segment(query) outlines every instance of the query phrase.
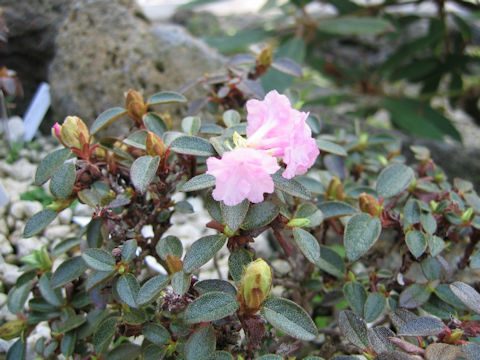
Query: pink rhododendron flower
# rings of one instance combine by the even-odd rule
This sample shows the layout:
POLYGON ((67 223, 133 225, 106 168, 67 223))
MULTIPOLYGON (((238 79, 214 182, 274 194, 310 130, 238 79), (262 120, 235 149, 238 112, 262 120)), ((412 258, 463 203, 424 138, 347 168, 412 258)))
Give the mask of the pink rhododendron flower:
POLYGON ((58 138, 62 137, 61 136, 60 132, 61 130, 61 125, 57 122, 56 122, 53 127, 52 130, 53 130, 53 134, 58 138))
POLYGON ((289 179, 297 175, 304 174, 314 163, 319 153, 315 140, 311 137, 311 130, 306 121, 308 117, 308 113, 302 112, 292 108, 289 99, 284 95, 280 95, 277 91, 273 90, 268 93, 263 101, 255 100, 249 100, 246 105, 248 114, 247 117, 248 122, 247 131, 247 145, 254 148, 266 150, 274 156, 282 158, 287 167, 282 176, 289 179))
POLYGON ((272 193, 274 190, 274 184, 270 174, 274 173, 280 168, 275 158, 264 151, 251 148, 237 148, 233 150, 224 153, 221 159, 211 157, 207 159, 207 174, 213 175, 216 179, 216 185, 212 195, 215 200, 222 201, 229 206, 237 205, 246 199, 253 203, 263 202, 265 193, 272 193))

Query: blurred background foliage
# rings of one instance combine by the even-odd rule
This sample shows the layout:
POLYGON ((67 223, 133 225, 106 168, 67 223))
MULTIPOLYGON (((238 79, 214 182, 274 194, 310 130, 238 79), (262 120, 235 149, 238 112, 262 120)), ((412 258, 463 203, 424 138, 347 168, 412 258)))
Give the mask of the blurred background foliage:
POLYGON ((276 89, 281 92, 289 89, 297 93, 301 105, 326 105, 379 126, 395 127, 415 135, 442 140, 448 138, 459 142, 463 140, 455 125, 454 112, 460 110, 479 125, 480 121, 479 99, 480 89, 480 6, 478 1, 415 0, 411 1, 389 0, 368 1, 338 0, 267 0, 257 16, 228 19, 224 24, 211 14, 196 12, 202 5, 218 2, 220 0, 194 0, 182 6, 175 20, 186 25, 189 30, 226 55, 245 53, 259 53, 264 46, 271 46, 274 51, 274 58, 291 58, 303 66, 305 75, 301 80, 272 68, 260 79, 265 91, 276 89))

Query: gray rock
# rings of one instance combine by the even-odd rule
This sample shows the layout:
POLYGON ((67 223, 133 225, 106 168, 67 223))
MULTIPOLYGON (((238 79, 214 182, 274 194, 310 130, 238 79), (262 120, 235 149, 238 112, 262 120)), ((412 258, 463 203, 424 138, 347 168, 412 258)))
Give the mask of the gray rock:
POLYGON ((43 209, 43 207, 41 203, 34 201, 25 201, 21 200, 12 204, 10 208, 10 213, 14 218, 18 220, 31 217, 35 214, 43 209))
POLYGON ((1 255, 5 255, 13 253, 13 248, 12 246, 5 235, 4 234, 0 234, 0 253, 1 255))
POLYGON ((42 242, 38 237, 31 237, 29 238, 24 238, 17 242, 16 246, 18 259, 19 258, 20 259, 25 256, 30 254, 35 250, 39 250, 42 246, 46 245, 46 242, 42 242))
POLYGON ((17 266, 7 263, 3 263, 1 264, 0 265, 0 277, 3 282, 7 285, 14 285, 16 281, 18 278, 22 273, 17 266))
POLYGON ((64 239, 71 235, 72 229, 72 227, 68 225, 61 225, 51 226, 51 225, 46 228, 44 232, 44 236, 50 241, 56 240, 59 239, 64 239))
MULTIPOLYGON (((10 164, 0 160, 0 172, 2 172, 8 176, 17 180, 23 181, 27 180, 31 181, 34 177, 36 170, 37 166, 32 164, 25 158, 21 158, 14 163, 10 164)), ((8 191, 6 183, 2 181, 5 188, 8 191)))
POLYGON ((24 212, 25 216, 27 219, 31 217, 42 210, 43 208, 42 204, 40 202, 34 201, 24 201, 24 212))
POLYGON ((161 90, 174 90, 187 82, 219 67, 223 60, 216 52, 189 35, 181 27, 169 25, 158 25, 154 29, 133 0, 110 1, 106 0, 74 0, 70 13, 61 27, 56 40, 56 53, 49 70, 53 106, 59 117, 67 115, 77 115, 90 125, 98 114, 111 107, 124 105, 124 92, 130 89, 143 90, 146 97, 161 90))
POLYGON ((7 235, 9 232, 7 224, 5 217, 0 217, 0 234, 7 235))
POLYGON ((66 208, 66 209, 59 213, 58 216, 58 217, 60 224, 65 225, 66 225, 70 224, 72 220, 73 212, 71 208, 66 208))

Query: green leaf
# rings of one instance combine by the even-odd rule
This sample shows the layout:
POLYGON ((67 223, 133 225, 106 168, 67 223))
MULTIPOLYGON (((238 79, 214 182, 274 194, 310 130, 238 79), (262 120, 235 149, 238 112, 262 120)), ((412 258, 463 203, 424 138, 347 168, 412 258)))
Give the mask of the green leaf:
POLYGON ((207 262, 222 248, 226 241, 226 237, 218 235, 209 235, 201 238, 193 243, 191 247, 187 252, 184 259, 183 268, 186 273, 190 273, 197 269, 203 265, 207 262))
POLYGON ((144 283, 141 287, 137 295, 136 302, 139 306, 145 305, 155 300, 158 296, 161 291, 168 285, 169 281, 169 277, 166 275, 159 275, 153 277, 144 283))
POLYGON ((95 270, 100 271, 107 272, 115 270, 115 260, 111 254, 103 249, 98 249, 94 248, 92 249, 87 249, 83 252, 82 257, 85 262, 87 266, 95 270))
POLYGON ((143 122, 147 129, 155 134, 159 137, 162 138, 163 134, 168 130, 168 128, 166 124, 162 118, 157 114, 155 113, 149 112, 144 115, 143 116, 143 122))
POLYGON ((79 327, 86 322, 86 318, 82 315, 74 315, 69 317, 60 323, 58 324, 57 329, 58 332, 64 334, 70 331, 79 327))
POLYGON ((154 178, 159 165, 160 159, 161 158, 157 156, 153 157, 148 155, 137 158, 133 163, 130 169, 130 174, 132 182, 135 187, 139 192, 143 194, 146 190, 148 186, 154 178))
POLYGON ((67 333, 62 338, 60 347, 62 354, 66 357, 70 357, 73 353, 76 343, 77 334, 76 331, 72 331, 67 333))
POLYGON ((216 346, 216 335, 215 331, 211 325, 204 325, 192 333, 185 344, 184 352, 185 356, 185 360, 206 360, 214 353, 216 346))
POLYGON ((215 185, 215 177, 209 174, 202 174, 196 176, 192 178, 183 185, 180 189, 180 191, 184 191, 187 192, 192 191, 196 191, 204 189, 211 187, 215 185))
POLYGON ((86 291, 89 291, 108 280, 109 279, 115 274, 115 271, 93 271, 89 276, 86 283, 85 287, 86 291))
POLYGON ((167 344, 171 338, 169 331, 165 327, 160 324, 154 323, 150 323, 142 325, 142 331, 145 338, 154 344, 159 345, 167 344))
POLYGON ((86 235, 87 239, 87 243, 89 247, 94 248, 99 247, 103 240, 102 228, 103 230, 104 228, 102 219, 98 219, 92 218, 92 219, 87 226, 87 230, 86 235))
POLYGON ((324 20, 318 23, 317 26, 318 31, 335 35, 352 35, 356 36, 361 35, 374 35, 382 33, 393 27, 390 23, 384 19, 372 17, 361 17, 345 16, 343 17, 336 17, 324 20))
POLYGON ((160 360, 164 358, 166 354, 168 348, 164 346, 160 346, 151 344, 145 347, 142 353, 143 357, 143 360, 160 360))
POLYGON ((281 72, 295 77, 299 77, 299 78, 303 77, 303 72, 301 66, 295 61, 289 58, 282 57, 284 58, 277 58, 272 62, 271 66, 275 69, 281 72))
POLYGON ((406 237, 405 236, 406 243, 412 255, 416 258, 420 257, 424 252, 426 250, 427 244, 427 239, 424 233, 420 231, 416 230, 412 231, 407 232, 406 237))
POLYGON ((426 278, 431 281, 435 280, 440 278, 442 272, 442 268, 440 263, 436 258, 429 256, 423 260, 421 264, 422 270, 426 278))
POLYGON ((272 202, 268 201, 266 201, 256 204, 252 204, 248 210, 242 225, 240 227, 244 230, 255 230, 263 227, 269 224, 278 216, 279 210, 278 206, 272 202))
POLYGON ((368 340, 372 348, 376 353, 380 354, 395 350, 395 346, 392 344, 388 338, 395 337, 395 333, 387 327, 383 326, 379 326, 377 327, 368 329, 368 340))
POLYGON ((434 216, 430 213, 422 213, 420 216, 420 222, 423 228, 428 234, 432 234, 436 232, 437 228, 437 223, 434 216))
POLYGON ((12 344, 8 350, 7 354, 6 355, 6 360, 25 360, 26 350, 26 345, 23 339, 21 338, 20 338, 12 344))
POLYGON ((474 343, 470 342, 461 346, 461 350, 466 360, 480 360, 480 346, 474 343))
POLYGON ((296 213, 295 214, 295 218, 300 218, 307 219, 311 222, 305 226, 309 227, 316 227, 320 225, 323 221, 323 214, 314 204, 307 202, 305 202, 300 205, 297 209, 296 213))
POLYGON ((187 292, 190 287, 191 281, 191 275, 186 273, 182 271, 178 271, 172 275, 171 282, 173 290, 173 291, 179 295, 183 295, 187 292))
POLYGON ((62 297, 61 291, 58 289, 54 290, 51 285, 51 273, 47 272, 42 275, 39 280, 38 287, 43 298, 50 304, 56 307, 60 307, 60 306, 64 305, 65 301, 62 297))
POLYGON ((300 183, 293 179, 286 179, 278 172, 272 175, 271 175, 274 182, 276 188, 288 194, 298 198, 309 200, 311 196, 310 192, 300 183))
POLYGON ((196 116, 186 116, 182 121, 181 125, 183 132, 191 136, 196 135, 199 131, 201 127, 201 121, 200 117, 196 116))
POLYGON ((324 140, 318 139, 316 141, 317 146, 321 151, 341 156, 347 156, 347 152, 346 151, 342 146, 332 142, 324 140))
POLYGON ((411 183, 414 179, 414 173, 412 169, 404 165, 398 164, 393 164, 384 169, 380 174, 377 180, 376 189, 379 196, 386 198, 390 198, 400 193, 406 189, 411 183))
POLYGON ((222 216, 226 224, 233 233, 238 230, 240 226, 243 222, 246 216, 249 209, 249 205, 250 205, 249 201, 245 199, 237 205, 233 206, 227 206, 224 202, 220 202, 220 207, 222 214, 222 216))
POLYGON ((170 91, 163 91, 165 92, 160 92, 153 95, 148 99, 147 103, 148 105, 152 105, 170 103, 182 103, 187 101, 187 99, 181 94, 176 92, 170 91))
POLYGON ((352 215, 359 212, 359 210, 352 206, 347 203, 339 201, 327 201, 319 204, 318 207, 320 211, 322 211, 325 220, 333 218, 352 215))
POLYGON ((95 351, 98 354, 105 352, 108 348, 116 332, 116 328, 120 320, 118 317, 111 317, 106 319, 99 325, 94 334, 93 339, 93 343, 95 351))
POLYGON ((382 227, 380 220, 376 217, 372 217, 368 214, 362 213, 353 216, 348 222, 345 229, 344 240, 344 246, 346 251, 346 255, 349 260, 354 261, 358 259, 370 249, 377 240, 380 235, 382 227))
POLYGON ((249 264, 252 260, 251 254, 245 249, 241 248, 229 254, 228 265, 230 274, 232 278, 237 284, 240 282, 243 272, 245 266, 249 264))
POLYGON ((383 311, 385 307, 386 303, 386 298, 384 294, 380 293, 370 293, 367 298, 364 307, 364 318, 366 322, 370 323, 377 319, 383 311))
POLYGON ((437 335, 441 333, 445 330, 445 326, 442 321, 436 318, 428 317, 418 317, 420 318, 413 319, 409 321, 398 330, 398 335, 403 336, 433 336, 437 335))
POLYGON ((200 156, 215 156, 216 154, 215 150, 211 144, 206 140, 202 138, 193 136, 181 136, 173 140, 171 144, 171 150, 178 153, 182 154, 200 156))
POLYGON ((297 304, 287 299, 281 298, 273 298, 264 302, 261 310, 262 314, 271 325, 285 333, 295 338, 306 341, 310 341, 316 338, 318 332, 314 323, 308 314, 297 304))
POLYGON ((399 298, 399 305, 404 308, 411 309, 415 309, 427 302, 431 294, 431 293, 428 287, 422 284, 414 283, 402 291, 399 298))
POLYGON ((39 233, 56 218, 58 212, 48 209, 44 209, 36 214, 27 221, 24 231, 23 236, 27 238, 31 237, 39 233))
POLYGON ((345 271, 346 271, 344 262, 340 255, 335 251, 325 246, 320 246, 320 257, 317 262, 316 265, 322 270, 340 279, 343 279, 345 275, 345 271))
POLYGON ((457 281, 451 284, 450 283, 450 288, 454 295, 466 306, 477 314, 480 314, 480 294, 471 286, 459 281, 457 281))
POLYGON ((368 335, 367 331, 367 327, 365 323, 359 316, 354 313, 350 311, 345 310, 340 312, 338 321, 340 329, 343 334, 351 343, 360 348, 365 349, 369 347, 368 335))
POLYGON ((137 243, 136 239, 126 240, 123 246, 121 254, 123 260, 129 262, 135 258, 136 254, 137 247, 137 243))
POLYGON ((428 244, 431 256, 436 256, 442 252, 446 245, 443 239, 435 235, 431 235, 429 234, 427 238, 428 238, 428 244))
POLYGON ((119 107, 115 107, 107 110, 100 114, 96 119, 90 128, 90 134, 95 135, 99 131, 108 126, 119 118, 128 112, 124 109, 119 107))
POLYGON ((129 306, 133 308, 137 308, 136 300, 140 289, 138 282, 135 276, 129 273, 120 277, 116 283, 116 289, 119 296, 122 301, 129 306))
POLYGON ((81 243, 85 240, 79 237, 77 238, 68 238, 64 240, 63 240, 56 245, 55 246, 52 251, 52 256, 57 257, 62 254, 81 244, 81 243))
POLYGON ((300 228, 293 228, 293 234, 295 242, 299 247, 301 251, 307 259, 309 261, 314 264, 319 260, 320 256, 320 246, 317 240, 313 235, 306 231, 300 228))
POLYGON ((159 240, 155 248, 157 253, 162 260, 166 260, 168 254, 173 255, 181 259, 183 252, 183 247, 181 241, 175 236, 167 236, 159 240))
POLYGON ((51 280, 51 284, 53 288, 57 288, 63 286, 68 283, 78 278, 86 272, 87 267, 81 256, 77 256, 66 260, 61 264, 53 274, 51 280))
POLYGON ((204 293, 190 304, 185 311, 184 316, 184 321, 191 324, 218 320, 233 314, 240 306, 234 295, 225 292, 215 291, 204 293))
POLYGON ((229 127, 239 124, 241 120, 241 117, 237 110, 233 110, 232 109, 224 112, 222 116, 223 121, 226 126, 229 127))
POLYGON ((138 355, 139 355, 141 351, 141 346, 127 342, 124 342, 119 345, 115 347, 112 351, 110 351, 106 357, 106 360, 115 360, 134 359, 138 359, 138 355))
POLYGON ((367 293, 364 287, 357 281, 348 282, 344 285, 343 290, 344 295, 348 302, 352 310, 357 314, 362 317, 364 316, 364 311, 365 303, 367 299, 367 293))
POLYGON ((35 178, 35 185, 39 186, 43 185, 60 167, 70 156, 72 153, 70 149, 60 149, 51 153, 44 158, 39 165, 36 171, 35 178))
POLYGON ((127 145, 131 146, 144 150, 146 150, 146 139, 148 132, 145 130, 138 130, 129 135, 126 139, 123 140, 123 143, 127 145))
POLYGON ((30 292, 31 284, 29 281, 19 286, 12 287, 8 294, 7 301, 7 306, 9 311, 13 314, 18 314, 22 310, 30 292))
POLYGON ((466 310, 468 309, 458 298, 452 291, 449 285, 445 284, 441 284, 435 287, 435 294, 444 302, 453 306, 454 308, 462 310, 466 310))
POLYGON ((224 280, 212 279, 206 279, 208 280, 197 281, 194 286, 194 289, 198 291, 201 294, 214 291, 221 292, 225 292, 235 296, 238 294, 234 286, 229 282, 224 280))
POLYGON ((258 358, 257 360, 283 360, 284 358, 282 356, 274 354, 267 354, 258 358))
POLYGON ((207 359, 210 360, 234 360, 233 356, 228 352, 226 351, 214 351, 216 352, 207 359))

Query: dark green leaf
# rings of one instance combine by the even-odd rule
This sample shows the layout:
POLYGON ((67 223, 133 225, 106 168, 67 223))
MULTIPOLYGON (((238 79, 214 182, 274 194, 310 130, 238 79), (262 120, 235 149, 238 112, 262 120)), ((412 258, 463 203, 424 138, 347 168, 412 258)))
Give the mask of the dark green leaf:
POLYGON ((206 360, 214 353, 216 346, 216 335, 215 331, 211 325, 204 325, 191 334, 189 338, 185 344, 185 360, 206 360))
POLYGON ((7 306, 9 311, 13 314, 18 314, 22 310, 30 292, 31 284, 29 281, 20 286, 15 286, 11 288, 8 294, 7 301, 7 306))
POLYGON ((191 247, 187 252, 184 259, 183 268, 186 273, 190 273, 206 263, 222 248, 226 241, 226 237, 218 235, 209 235, 201 238, 193 243, 191 247))
POLYGON ((131 239, 126 241, 123 246, 121 255, 123 260, 129 262, 135 258, 137 247, 137 242, 135 239, 131 239))
POLYGON ((94 248, 99 247, 102 242, 103 238, 102 232, 103 226, 103 220, 101 219, 97 219, 93 218, 87 226, 87 242, 89 247, 94 248))
POLYGON ((317 29, 322 32, 335 35, 374 35, 382 33, 388 30, 391 26, 389 22, 381 18, 369 17, 361 17, 345 16, 343 17, 336 17, 324 20, 317 24, 317 29))
POLYGON ((216 152, 212 145, 205 139, 193 136, 181 136, 172 141, 171 146, 172 151, 182 154, 200 156, 215 156, 216 152))
POLYGON ((344 244, 347 258, 352 261, 357 260, 369 250, 377 240, 380 235, 382 226, 380 220, 376 217, 372 217, 365 213, 353 215, 348 222, 345 229, 344 240, 344 244))
POLYGON ((445 247, 445 243, 443 239, 437 236, 433 235, 428 235, 428 244, 431 256, 436 256, 442 252, 445 247))
POLYGON ((74 280, 78 278, 85 273, 87 267, 81 256, 79 256, 68 259, 61 264, 53 274, 51 280, 51 284, 53 288, 57 288, 63 286, 69 282, 74 280))
POLYGON ((190 288, 191 280, 191 275, 182 271, 178 271, 172 275, 171 281, 172 287, 174 292, 180 295, 184 295, 188 290, 190 288))
POLYGON ((148 155, 137 158, 132 165, 130 169, 130 174, 132 182, 135 187, 140 193, 144 193, 151 182, 154 178, 159 165, 160 159, 161 158, 157 156, 153 157, 148 155))
POLYGON ((363 317, 364 315, 364 309, 365 303, 367 299, 367 293, 364 287, 358 282, 354 281, 355 282, 348 282, 344 285, 343 290, 344 295, 348 302, 352 310, 360 316, 363 317))
POLYGON ((156 253, 160 256, 162 260, 166 260, 168 254, 174 255, 180 259, 183 253, 183 247, 181 241, 175 236, 167 236, 159 240, 156 246, 156 253))
POLYGON ((140 289, 138 282, 135 276, 129 273, 128 274, 121 276, 118 280, 116 284, 116 289, 119 296, 124 303, 133 308, 137 307, 136 299, 140 289))
POLYGON ((118 323, 120 319, 117 317, 111 317, 106 319, 101 323, 96 330, 93 337, 93 343, 95 350, 96 354, 101 354, 107 350, 116 332, 116 328, 118 323))
POLYGON ((136 303, 141 306, 149 303, 155 300, 159 293, 169 284, 169 279, 167 275, 160 275, 153 277, 146 282, 142 285, 139 291, 136 299, 136 303))
POLYGON ((114 271, 95 271, 90 274, 90 275, 87 280, 85 287, 86 291, 89 291, 111 278, 115 273, 114 271))
POLYGON ((115 260, 111 254, 105 250, 101 249, 91 248, 93 249, 87 249, 83 252, 82 257, 85 262, 87 266, 95 270, 100 271, 107 272, 115 270, 115 260))
POLYGON ((153 344, 145 347, 142 354, 143 356, 143 360, 162 360, 165 356, 167 351, 167 347, 163 346, 153 345, 153 344))
POLYGON ((480 360, 480 346, 474 343, 470 342, 461 346, 461 349, 463 354, 466 358, 466 360, 480 360))
POLYGON ((181 125, 183 132, 191 136, 196 135, 199 131, 201 127, 201 121, 200 117, 196 116, 188 116, 184 118, 183 117, 181 125))
POLYGON ((251 205, 247 213, 241 226, 242 230, 255 230, 263 227, 269 224, 278 216, 279 210, 278 206, 272 202, 268 201, 265 201, 260 203, 251 205))
POLYGON ((240 248, 230 254, 228 261, 229 272, 233 279, 237 284, 239 283, 243 273, 244 267, 252 261, 252 257, 250 253, 246 249, 240 248))
POLYGON ((423 260, 421 264, 422 270, 424 274, 427 279, 432 281, 433 280, 439 279, 441 275, 442 269, 440 262, 435 258, 430 256, 429 256, 423 260))
POLYGON ((124 109, 119 107, 115 107, 107 110, 100 114, 96 119, 90 128, 91 135, 95 135, 96 133, 112 123, 122 116, 128 112, 124 109))
POLYGON ((234 360, 233 356, 228 352, 226 351, 214 351, 216 352, 207 359, 210 360, 234 360))
POLYGON ((372 348, 376 353, 380 354, 395 350, 395 346, 389 341, 388 337, 395 337, 395 333, 387 327, 381 326, 376 327, 368 329, 368 340, 372 348))
POLYGON ((133 359, 137 359, 139 354, 140 354, 141 348, 139 345, 134 344, 127 342, 123 342, 123 343, 117 346, 111 351, 110 351, 106 357, 106 360, 116 360, 133 359))
POLYGON ((289 58, 277 58, 272 62, 271 66, 281 72, 295 77, 299 77, 299 78, 303 77, 303 74, 301 66, 296 62, 293 60, 289 58))
POLYGON ((316 141, 317 146, 321 151, 341 156, 347 156, 347 152, 346 151, 342 146, 332 142, 324 140, 318 139, 316 141))
POLYGON ((181 94, 176 92, 170 91, 163 91, 165 92, 160 92, 153 95, 148 99, 147 103, 148 105, 152 105, 170 103, 182 103, 187 101, 187 99, 181 94))
POLYGON ((378 318, 383 311, 385 307, 386 303, 386 298, 384 294, 380 293, 370 293, 367 298, 365 303, 364 310, 364 317, 366 322, 372 322, 378 318))
POLYGON ((450 289, 459 300, 466 306, 477 314, 480 314, 480 294, 471 286, 459 281, 450 284, 450 289))
POLYGON ((285 333, 295 338, 306 341, 311 341, 317 336, 318 332, 314 323, 304 309, 295 303, 287 299, 281 298, 272 298, 264 302, 261 310, 262 314, 271 325, 285 333))
POLYGON ((168 128, 164 121, 159 115, 155 113, 150 112, 143 115, 143 120, 144 124, 149 131, 152 132, 159 137, 162 138, 164 131, 165 133, 168 129, 168 128))
POLYGON ((153 343, 157 345, 161 345, 166 344, 170 341, 171 337, 169 331, 165 327, 160 324, 154 323, 150 323, 142 325, 142 332, 146 339, 153 343))
POLYGON ((457 309, 466 310, 468 310, 468 307, 463 304, 455 295, 450 288, 450 286, 446 284, 439 284, 435 289, 435 294, 444 302, 451 305, 457 309))
POLYGON ((204 189, 211 187, 215 185, 215 177, 209 174, 202 174, 192 178, 183 185, 180 189, 180 191, 183 191, 187 192, 192 191, 196 191, 204 189))
POLYGON ((320 246, 320 257, 318 260, 316 265, 322 270, 340 279, 343 279, 345 275, 345 271, 346 271, 344 262, 340 255, 335 251, 325 246, 320 246))
POLYGON ((277 189, 295 197, 308 200, 310 199, 311 195, 307 189, 300 183, 293 179, 286 179, 278 172, 274 174, 273 173, 272 178, 277 189))
POLYGON ((188 323, 196 323, 219 320, 234 313, 238 309, 240 305, 237 301, 235 296, 225 292, 215 291, 209 292, 202 295, 192 302, 187 308, 184 314, 184 320, 188 323))
POLYGON ((316 238, 307 231, 299 228, 293 228, 293 234, 295 242, 298 246, 304 255, 311 263, 316 264, 320 257, 320 247, 318 242, 316 238))
POLYGON ((305 202, 300 205, 297 209, 296 213, 295 214, 295 218, 300 218, 307 219, 311 222, 305 226, 309 227, 316 227, 320 225, 323 221, 323 214, 314 204, 307 202, 305 202))
POLYGON ((26 350, 26 345, 22 338, 19 338, 18 340, 14 342, 8 350, 7 354, 6 355, 6 360, 25 360, 26 350))
POLYGON ((58 332, 65 334, 66 333, 70 331, 79 327, 86 322, 86 318, 82 315, 74 315, 70 317, 58 324, 57 328, 58 332))
POLYGON ((62 338, 60 347, 62 354, 66 357, 70 357, 73 353, 76 343, 77 334, 76 331, 72 331, 67 333, 62 338))
POLYGON ((32 237, 40 232, 56 218, 58 212, 48 209, 44 209, 36 214, 27 221, 24 231, 23 236, 26 238, 32 237))
POLYGON ((212 279, 206 279, 208 280, 197 281, 194 286, 194 289, 198 291, 201 294, 214 291, 225 292, 235 296, 238 294, 234 286, 230 282, 222 280, 212 279))
POLYGON ((406 237, 405 236, 406 243, 412 255, 414 255, 416 259, 417 258, 419 257, 423 254, 426 249, 427 245, 427 239, 424 233, 420 231, 416 230, 415 230, 407 232, 406 237))
POLYGON ((389 198, 394 196, 400 193, 406 189, 411 183, 414 179, 414 173, 411 168, 401 164, 393 164, 384 169, 380 174, 377 180, 376 189, 378 195, 385 198, 389 198))
POLYGON ((59 168, 65 161, 65 160, 69 158, 72 153, 70 149, 60 149, 51 153, 44 158, 39 165, 36 171, 35 178, 35 185, 39 186, 43 185, 59 168))
POLYGON ((238 230, 240 226, 243 222, 249 209, 249 205, 250 205, 249 201, 245 199, 237 205, 233 206, 227 206, 223 201, 220 203, 220 207, 222 214, 222 216, 226 224, 233 233, 238 230))
POLYGON ((352 206, 347 203, 339 201, 327 201, 319 204, 318 207, 320 211, 322 211, 325 220, 333 218, 352 215, 359 212, 359 210, 352 206))
POLYGON ((429 298, 431 293, 428 287, 422 284, 414 283, 403 290, 401 294, 400 293, 399 304, 400 306, 408 309, 412 309, 417 308, 427 302, 429 298))
POLYGON ((148 132, 145 130, 138 130, 129 135, 126 139, 123 140, 123 143, 130 146, 138 148, 144 150, 146 150, 146 139, 148 132))
POLYGON ((51 273, 47 272, 41 276, 38 285, 38 287, 43 298, 50 304, 54 306, 59 307, 63 305, 65 301, 62 297, 61 291, 58 289, 53 289, 51 285, 51 273))
POLYGON ((79 237, 77 238, 68 238, 60 242, 54 247, 52 251, 52 256, 57 257, 62 254, 81 244, 81 243, 85 240, 79 237))
POLYGON ((358 316, 354 313, 350 311, 345 310, 340 312, 338 321, 340 329, 344 336, 353 344, 361 349, 365 349, 369 347, 368 335, 367 331, 367 327, 364 321, 358 316))
POLYGON ((437 335, 441 333, 445 330, 445 326, 443 322, 437 318, 427 317, 418 317, 420 318, 413 319, 409 321, 399 329, 398 335, 403 336, 430 336, 437 335))

